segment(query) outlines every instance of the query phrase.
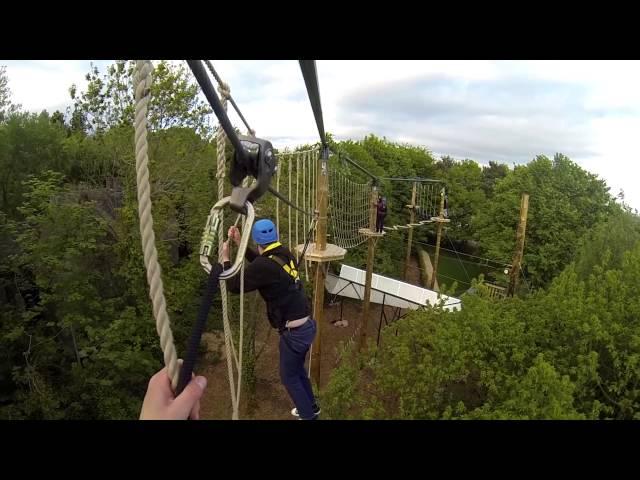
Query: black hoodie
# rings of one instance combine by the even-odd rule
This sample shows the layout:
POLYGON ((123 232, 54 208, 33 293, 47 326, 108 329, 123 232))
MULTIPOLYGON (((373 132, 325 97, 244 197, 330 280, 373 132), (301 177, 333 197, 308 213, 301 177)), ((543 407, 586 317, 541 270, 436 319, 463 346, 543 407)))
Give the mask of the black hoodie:
MULTIPOLYGON (((299 319, 310 315, 309 303, 302 287, 295 288, 293 278, 274 260, 268 257, 272 255, 280 257, 287 265, 292 259, 295 264, 295 258, 287 248, 281 245, 260 254, 255 250, 248 246, 245 257, 250 263, 245 267, 244 278, 244 292, 259 290, 260 294, 267 304, 267 312, 270 325, 282 332, 287 321, 299 319)), ((240 276, 239 274, 226 281, 228 290, 235 294, 240 292, 240 276)), ((232 262, 225 262, 224 269, 230 268, 232 262)))

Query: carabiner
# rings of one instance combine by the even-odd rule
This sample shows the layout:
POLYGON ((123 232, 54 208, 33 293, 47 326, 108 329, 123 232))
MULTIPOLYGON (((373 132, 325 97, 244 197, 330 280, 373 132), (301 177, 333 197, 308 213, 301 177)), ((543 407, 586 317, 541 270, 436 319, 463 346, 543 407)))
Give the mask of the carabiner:
MULTIPOLYGON (((215 242, 220 224, 220 213, 224 207, 230 203, 231 197, 227 196, 217 202, 211 209, 203 232, 200 251, 200 263, 206 272, 210 273, 212 267, 208 257, 215 248, 215 242)), ((248 200, 245 204, 247 212, 246 219, 242 231, 243 232, 234 263, 229 269, 223 270, 219 276, 219 280, 226 280, 237 274, 243 263, 251 232, 251 228, 255 219, 255 211, 253 205, 248 200)))

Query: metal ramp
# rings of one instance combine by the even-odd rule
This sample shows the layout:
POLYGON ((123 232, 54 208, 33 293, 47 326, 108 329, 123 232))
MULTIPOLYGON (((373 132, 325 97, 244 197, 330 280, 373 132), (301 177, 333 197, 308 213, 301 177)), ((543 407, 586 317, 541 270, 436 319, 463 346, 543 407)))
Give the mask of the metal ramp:
MULTIPOLYGON (((415 310, 438 306, 449 311, 459 310, 463 307, 460 299, 440 294, 437 292, 373 273, 370 297, 370 301, 382 305, 377 337, 377 344, 379 344, 383 320, 386 325, 405 316, 407 310, 415 310), (385 306, 394 308, 392 315, 388 318, 385 306)), ((343 321, 343 298, 351 298, 360 300, 364 299, 366 271, 343 264, 339 276, 329 273, 325 281, 325 287, 332 296, 332 304, 338 296, 342 298, 340 302, 340 321, 343 321)))

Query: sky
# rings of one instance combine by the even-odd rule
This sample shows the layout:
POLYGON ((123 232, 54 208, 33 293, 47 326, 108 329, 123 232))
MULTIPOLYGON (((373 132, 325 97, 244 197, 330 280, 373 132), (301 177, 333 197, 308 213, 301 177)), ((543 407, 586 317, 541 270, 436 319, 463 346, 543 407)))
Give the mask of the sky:
MULTIPOLYGON (((614 196, 623 188, 626 203, 640 210, 640 167, 636 142, 640 129, 640 61, 450 61, 370 60, 366 61, 318 60, 317 65, 325 128, 337 139, 359 139, 370 133, 395 141, 425 146, 438 156, 449 155, 457 159, 469 158, 485 164, 492 160, 512 165, 526 163, 541 153, 551 157, 557 152, 563 153, 584 168, 606 180, 614 196)), ((217 72, 230 86, 232 95, 257 135, 270 140, 278 148, 317 141, 318 134, 298 62, 294 60, 212 60, 217 72)), ((83 89, 90 60, 0 61, 0 65, 6 65, 13 101, 28 110, 64 110, 70 103, 68 88, 74 83, 83 89)), ((94 61, 102 73, 111 61, 94 61)), ((232 113, 229 118, 242 129, 241 120, 232 113)))

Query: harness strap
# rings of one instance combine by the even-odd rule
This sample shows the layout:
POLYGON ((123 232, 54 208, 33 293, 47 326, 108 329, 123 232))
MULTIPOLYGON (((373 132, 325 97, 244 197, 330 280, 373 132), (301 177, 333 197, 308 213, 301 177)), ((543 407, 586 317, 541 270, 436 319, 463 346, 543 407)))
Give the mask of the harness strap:
POLYGON ((293 260, 290 260, 288 265, 283 259, 276 255, 271 255, 267 257, 273 260, 281 266, 290 277, 295 281, 299 280, 298 272, 296 268, 293 260))

